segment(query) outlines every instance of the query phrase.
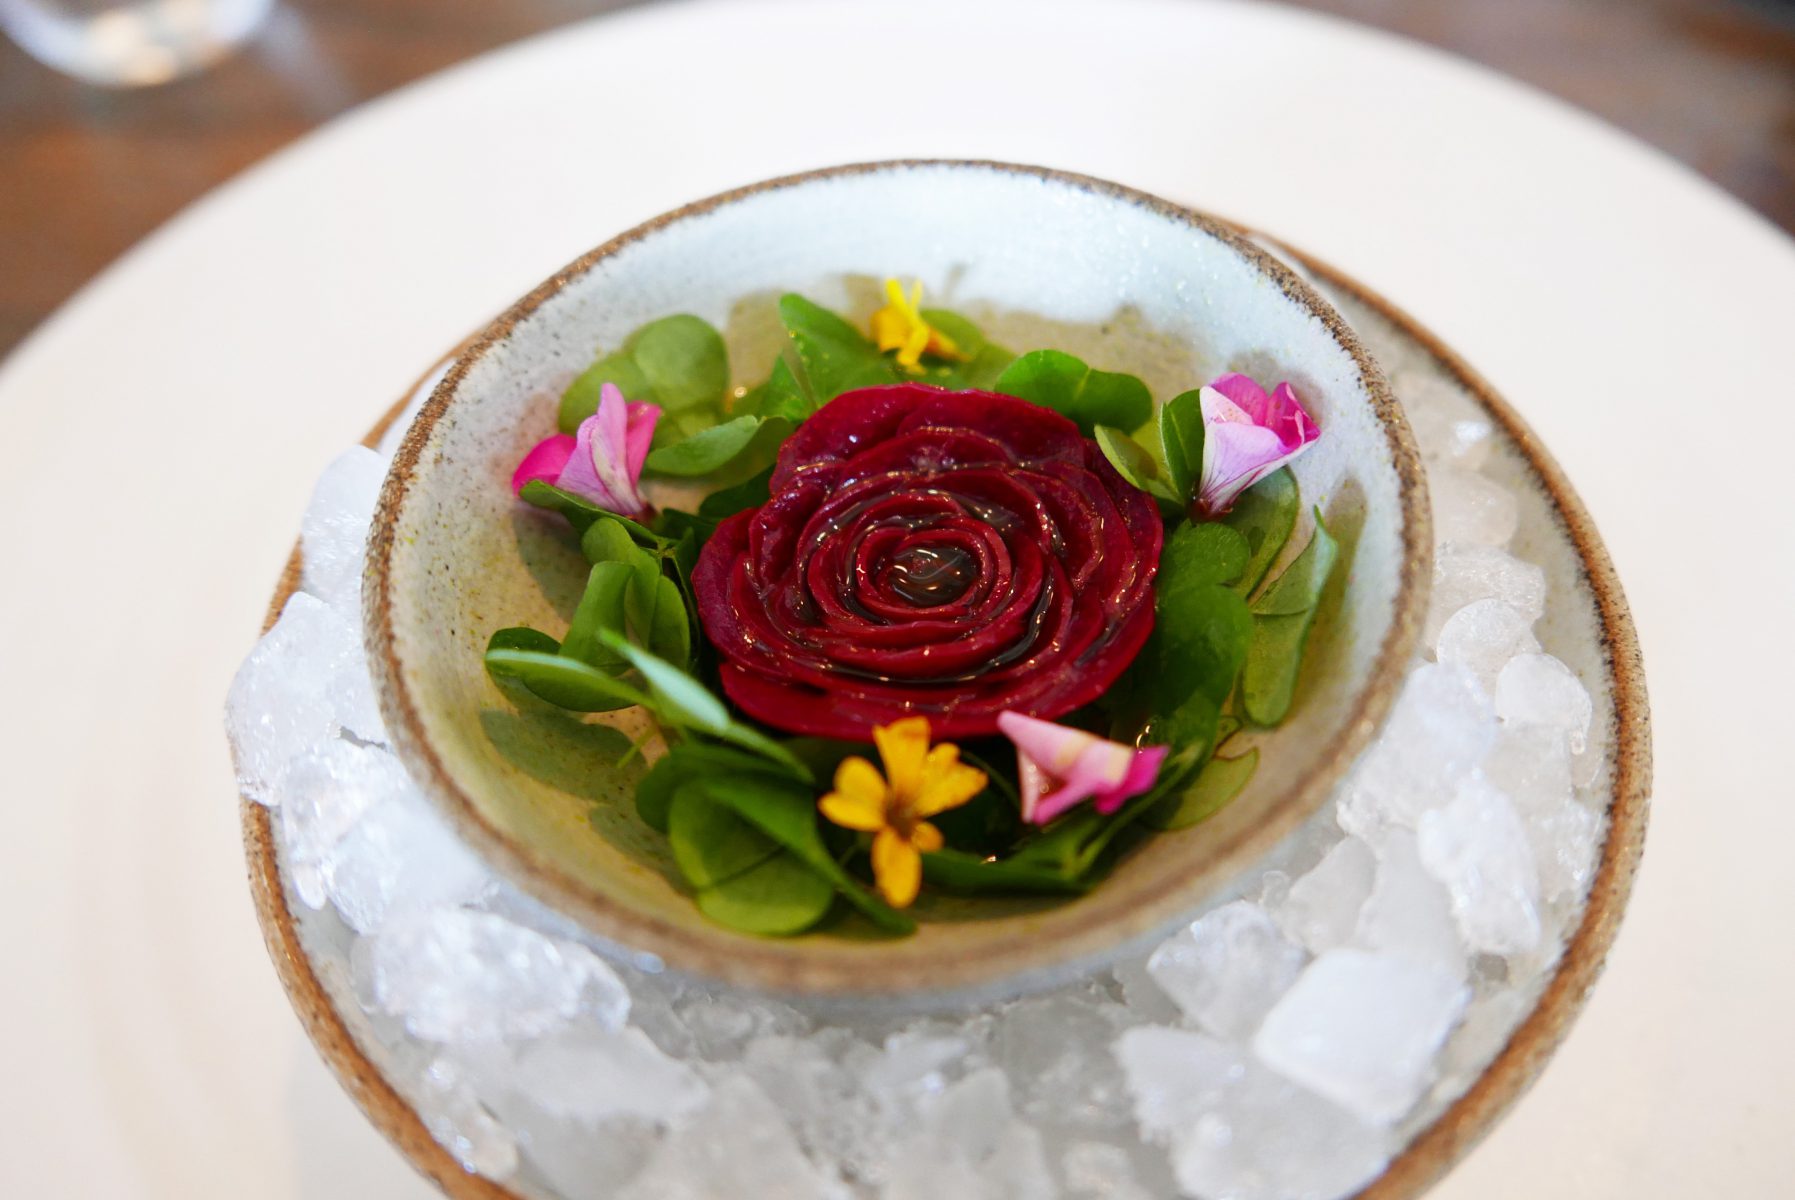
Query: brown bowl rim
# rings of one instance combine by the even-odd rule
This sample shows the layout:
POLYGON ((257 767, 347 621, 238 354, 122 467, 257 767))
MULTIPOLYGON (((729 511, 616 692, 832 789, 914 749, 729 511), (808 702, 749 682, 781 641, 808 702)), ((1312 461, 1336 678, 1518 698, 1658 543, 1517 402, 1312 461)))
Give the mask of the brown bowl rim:
MULTIPOLYGON (((1582 919, 1532 1010, 1472 1086, 1411 1141, 1355 1200, 1413 1200, 1439 1180, 1485 1136, 1537 1078, 1583 1008, 1615 939, 1643 850, 1652 776, 1650 716, 1638 637, 1618 577, 1591 517, 1563 471, 1523 420, 1480 374, 1405 311, 1338 270, 1300 252, 1290 252, 1314 274, 1360 299, 1421 345, 1480 402, 1511 438, 1543 485, 1577 553, 1600 615, 1604 655, 1615 714, 1614 764, 1607 833, 1582 919)), ((455 1200, 523 1200, 518 1192, 465 1170, 431 1137, 422 1120, 361 1049, 306 956, 279 871, 270 810, 241 796, 240 807, 250 889, 268 952, 301 1025, 351 1098, 415 1168, 455 1200)), ((271 627, 300 580, 301 561, 296 546, 271 603, 263 628, 271 627)), ((374 445, 403 409, 401 400, 370 433, 365 444, 374 445)))
POLYGON ((465 344, 405 435, 385 483, 370 534, 364 600, 365 639, 380 706, 396 752, 460 837, 519 888, 578 920, 590 933, 687 976, 788 995, 937 1004, 1050 985, 1170 929, 1226 880, 1269 851, 1321 805, 1388 713, 1419 639, 1431 578, 1431 513, 1420 456, 1405 416, 1380 369, 1339 314, 1299 275, 1224 221, 1114 182, 1051 169, 990 161, 917 159, 855 164, 803 172, 734 189, 659 215, 588 252, 538 286, 465 344), (1188 873, 1125 874, 1056 916, 1051 936, 933 946, 925 973, 905 954, 824 957, 794 943, 686 928, 617 903, 560 870, 535 847, 494 827, 446 768, 424 728, 396 648, 392 570, 396 524, 431 431, 469 370, 516 325, 594 265, 671 224, 698 217, 757 194, 842 177, 940 167, 992 171, 1066 185, 1141 208, 1220 240, 1273 280, 1285 295, 1310 312, 1353 360, 1384 429, 1398 484, 1404 550, 1391 622, 1368 677, 1310 771, 1269 803, 1262 820, 1203 846, 1204 868, 1195 879, 1188 873))

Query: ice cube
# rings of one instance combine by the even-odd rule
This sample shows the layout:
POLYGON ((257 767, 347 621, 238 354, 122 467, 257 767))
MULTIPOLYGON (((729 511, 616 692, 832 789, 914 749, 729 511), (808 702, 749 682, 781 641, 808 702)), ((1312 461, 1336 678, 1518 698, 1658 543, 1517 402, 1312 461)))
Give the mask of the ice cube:
POLYGON ((1532 621, 1502 600, 1492 597, 1467 604, 1444 623, 1437 640, 1436 655, 1439 662, 1462 666, 1474 675, 1487 692, 1493 692, 1501 669, 1517 655, 1539 651, 1539 644, 1532 632, 1532 621))
POLYGON ((1269 912, 1280 908, 1288 897, 1292 882, 1288 872, 1272 868, 1261 873, 1255 895, 1253 890, 1249 890, 1248 895, 1257 900, 1260 906, 1269 912))
POLYGON ((1337 822, 1348 832, 1373 841, 1390 824, 1413 828, 1424 812, 1449 800, 1458 782, 1468 776, 1492 746, 1498 730, 1490 700, 1465 668, 1446 664, 1425 664, 1413 670, 1376 742, 1358 763, 1347 782, 1337 810, 1337 822))
POLYGON ((1571 670, 1558 659, 1546 654, 1524 654, 1513 659, 1501 671, 1495 691, 1495 709, 1502 720, 1519 725, 1541 726, 1566 732, 1572 754, 1582 753, 1586 746, 1593 708, 1588 691, 1571 670))
POLYGON ((323 866, 334 849, 372 806, 410 789, 410 781, 396 759, 386 750, 331 736, 311 752, 287 763, 274 787, 284 859, 283 867, 306 905, 319 909, 328 899, 323 866))
MULTIPOLYGON (((742 1069, 786 1119, 800 1147, 818 1162, 833 1163, 866 1180, 882 1177, 890 1147, 890 1122, 882 1121, 878 1102, 897 1103, 902 1099, 893 1092, 874 1098, 860 1083, 864 1062, 857 1052, 876 1058, 876 1054, 847 1029, 827 1026, 806 1037, 772 1034, 751 1040, 742 1056, 742 1069)), ((911 1111, 899 1105, 896 1119, 903 1121, 911 1111)))
POLYGON ((1254 1039, 1253 1051, 1264 1064, 1372 1123, 1392 1123, 1415 1104, 1429 1083, 1433 1057, 1464 1010, 1470 989, 1439 965, 1392 954, 1340 947, 1317 958, 1267 1016, 1254 1039))
POLYGON ((800 1149, 779 1110, 753 1082, 738 1073, 727 1076, 713 1088, 709 1103, 684 1125, 673 1130, 659 1145, 646 1166, 618 1195, 618 1200, 740 1200, 747 1197, 776 1197, 780 1200, 846 1200, 846 1188, 817 1169, 800 1149))
POLYGON ((443 822, 414 787, 406 787, 371 806, 327 854, 322 864, 322 880, 334 907, 349 926, 362 934, 374 933, 391 915, 460 903, 477 898, 493 885, 489 873, 443 822))
POLYGON ((1084 1141, 1072 1144, 1061 1157, 1061 1170, 1071 1200, 1154 1200, 1154 1193, 1138 1180, 1132 1155, 1120 1146, 1108 1143, 1084 1141))
POLYGON ((1442 545, 1435 554, 1433 585, 1423 638, 1427 647, 1435 646, 1445 621, 1469 604, 1487 598, 1500 599, 1529 620, 1538 620, 1544 613, 1546 583, 1543 569, 1517 559, 1492 545, 1442 545))
POLYGON ((991 1060, 1008 1073, 1014 1087, 1016 1106, 1024 1118, 1045 1125, 1091 1129, 1109 1128, 1127 1121, 1122 1075, 1107 1048, 1127 1013, 1114 1000, 1087 986, 1078 986, 1014 1002, 999 1012, 991 1037, 991 1060))
POLYGON ((1039 1132, 1014 1117, 1004 1072, 986 1067, 968 1076, 925 1105, 914 1132, 903 1141, 892 1157, 890 1175, 881 1194, 882 1200, 941 1200, 945 1197, 968 1200, 1055 1200, 1057 1192, 1039 1132))
POLYGON ((1243 1200, 1335 1200, 1357 1190, 1381 1171, 1388 1159, 1388 1133, 1257 1063, 1241 1049, 1197 1033, 1146 1026, 1123 1034, 1116 1047, 1134 1097, 1136 1115, 1147 1136, 1169 1143, 1178 1184, 1188 1195, 1243 1200))
POLYGON ((1506 545, 1518 528, 1518 503, 1512 491, 1473 471, 1453 466, 1441 466, 1428 472, 1428 490, 1432 499, 1436 540, 1442 544, 1458 545, 1475 544, 1499 547, 1506 545))
MULTIPOLYGON (((1276 915, 1278 924, 1286 934, 1315 954, 1345 943, 1355 930, 1361 908, 1371 892, 1376 863, 1370 847, 1360 838, 1349 836, 1336 843, 1316 866, 1295 881, 1276 915)), ((1294 971, 1284 984, 1294 979, 1294 971)))
POLYGON ((624 1116, 654 1123, 673 1123, 705 1104, 709 1089, 688 1065, 664 1055, 639 1028, 610 1028, 599 1022, 583 1020, 548 1035, 529 1040, 518 1053, 509 1081, 511 1090, 547 1114, 589 1126, 624 1116))
POLYGON ((1527 997, 1515 990, 1505 989, 1476 997, 1467 1008, 1463 1021, 1447 1043, 1440 1060, 1440 1079, 1434 1094, 1443 1100, 1455 1097, 1476 1080, 1506 1044, 1530 1008, 1527 997))
POLYGON ((1150 956, 1132 955, 1113 966, 1112 971, 1127 1010, 1132 1018, 1140 1022, 1173 1023, 1179 1019, 1180 1010, 1150 971, 1150 956))
POLYGON ((360 591, 367 536, 388 466, 387 458, 358 445, 344 452, 325 469, 315 486, 302 523, 303 589, 352 620, 360 620, 360 591))
POLYGON ((1538 874, 1526 828, 1510 799, 1478 773, 1463 782, 1449 805, 1422 815, 1416 843, 1422 864, 1451 894, 1455 918, 1467 946, 1474 951, 1507 955, 1533 950, 1541 938, 1538 874))
POLYGON ((279 619, 245 659, 233 680, 226 703, 227 728, 234 748, 240 787, 249 798, 266 804, 276 802, 275 783, 290 763, 313 752, 344 729, 366 742, 385 741, 358 627, 312 596, 297 592, 286 604, 279 619))
POLYGON ((1430 462, 1478 470, 1487 460, 1491 447, 1490 438, 1493 428, 1488 416, 1466 402, 1451 383, 1416 372, 1406 372, 1392 378, 1392 386, 1403 402, 1421 450, 1430 462))
POLYGON ((1453 916, 1451 894, 1422 866, 1414 834, 1405 829, 1390 829, 1376 846, 1377 866, 1373 891, 1360 913, 1354 941, 1365 947, 1439 965, 1455 978, 1464 980, 1468 957, 1453 916))
POLYGON ((1523 812, 1548 809, 1571 798, 1573 791, 1573 766, 1568 736, 1564 731, 1541 726, 1504 724, 1494 746, 1479 768, 1490 782, 1510 797, 1523 812))
POLYGON ((739 1058, 750 1042, 759 1037, 802 1034, 811 1027, 808 1018, 789 1005, 775 999, 732 989, 716 989, 656 976, 636 974, 632 986, 639 1006, 634 1019, 663 1049, 676 1056, 714 1061, 729 1061, 739 1058))
POLYGON ((612 1200, 627 1183, 641 1171, 661 1137, 656 1125, 638 1120, 610 1120, 596 1131, 582 1123, 554 1121, 521 1107, 514 1112, 500 1112, 517 1129, 526 1163, 551 1186, 554 1200, 612 1200))
POLYGON ((1248 901, 1235 901, 1215 909, 1160 946, 1149 960, 1148 971, 1188 1018, 1220 1038, 1238 1040, 1247 1039, 1276 1000, 1294 982, 1306 957, 1300 947, 1289 941, 1265 911, 1248 901))
POLYGON ((481 1105, 453 1062, 445 1056, 436 1060, 424 1072, 417 1091, 417 1109, 430 1133, 468 1171, 502 1182, 516 1170, 519 1152, 513 1135, 481 1105))
POLYGON ((881 1054, 865 1069, 861 1079, 862 1085, 871 1096, 886 1102, 886 1108, 897 1109, 903 1101, 919 1095, 939 1093, 946 1085, 946 1069, 965 1057, 971 1046, 965 1037, 918 1031, 905 1031, 886 1037, 881 1054))
POLYGON ((581 1012, 614 1029, 627 1011, 627 996, 612 970, 582 946, 549 938, 495 915, 462 909, 442 908, 404 915, 383 927, 374 950, 374 991, 383 1010, 402 1019, 412 1036, 432 1041, 473 1041, 541 1035, 581 1012))
POLYGON ((1581 896, 1587 891, 1595 870, 1602 825, 1601 816, 1576 800, 1568 797, 1550 805, 1526 811, 1523 815, 1539 875, 1541 898, 1548 902, 1581 896))

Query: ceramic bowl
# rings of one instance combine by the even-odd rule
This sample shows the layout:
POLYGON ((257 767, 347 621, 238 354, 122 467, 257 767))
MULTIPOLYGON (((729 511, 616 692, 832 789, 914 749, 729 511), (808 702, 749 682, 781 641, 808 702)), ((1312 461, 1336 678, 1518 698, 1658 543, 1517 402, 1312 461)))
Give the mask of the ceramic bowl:
MULTIPOLYGON (((406 435, 386 483, 369 548, 365 630, 383 712, 403 761, 463 837, 506 875, 622 953, 669 970, 787 993, 852 997, 968 998, 1049 985, 1164 932, 1210 899, 1319 805, 1385 716, 1425 611, 1432 539, 1421 467, 1406 423, 1378 370, 1336 312, 1293 273, 1217 221, 1117 185, 1051 171, 986 163, 904 162, 825 170, 741 189, 662 216, 588 253, 521 300, 463 350, 406 435), (1077 900, 924 898, 917 935, 889 941, 832 929, 785 941, 753 938, 709 923, 692 904, 661 838, 636 818, 631 794, 640 768, 614 765, 641 727, 632 713, 584 719, 515 706, 485 675, 480 653, 494 628, 525 623, 559 635, 579 594, 586 568, 565 528, 513 499, 507 480, 523 452, 552 430, 557 396, 578 372, 648 319, 694 312, 724 330, 737 382, 764 378, 783 342, 772 304, 794 290, 863 322, 885 277, 921 278, 933 302, 967 311, 999 341, 1018 350, 1050 345, 1143 377, 1161 399, 1229 369, 1295 384, 1325 434, 1295 468, 1306 502, 1318 503, 1348 554, 1309 653, 1293 715, 1264 741, 1259 772, 1233 805, 1203 825, 1146 840, 1099 888, 1077 900)), ((1308 541, 1306 513, 1290 552, 1308 541)))

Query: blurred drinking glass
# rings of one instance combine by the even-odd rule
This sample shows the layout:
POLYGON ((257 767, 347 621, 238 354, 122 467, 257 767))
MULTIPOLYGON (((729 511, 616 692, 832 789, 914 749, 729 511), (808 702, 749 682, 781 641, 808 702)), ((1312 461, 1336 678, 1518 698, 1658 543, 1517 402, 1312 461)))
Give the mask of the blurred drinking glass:
POLYGON ((0 0, 0 24, 24 49, 45 64, 88 82, 109 87, 132 87, 159 84, 200 70, 225 56, 254 31, 271 10, 274 0, 0 0))

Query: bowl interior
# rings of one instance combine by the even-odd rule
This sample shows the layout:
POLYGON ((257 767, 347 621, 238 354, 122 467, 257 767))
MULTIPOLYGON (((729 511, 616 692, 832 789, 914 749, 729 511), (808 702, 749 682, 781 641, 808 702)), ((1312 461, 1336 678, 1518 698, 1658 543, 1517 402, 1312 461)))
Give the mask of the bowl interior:
MULTIPOLYGON (((1123 188, 1055 173, 985 164, 925 163, 842 169, 754 187, 672 213, 592 252, 519 303, 462 355, 409 432, 388 481, 369 550, 368 639, 383 708, 401 756, 465 838, 515 880, 622 950, 677 970, 790 992, 945 996, 1045 985, 1159 931, 1224 893, 1228 879, 1316 808, 1385 712, 1424 608, 1430 546, 1425 495, 1408 429, 1375 368, 1335 313, 1293 275, 1216 223, 1123 188), (522 623, 560 634, 580 593, 586 567, 563 525, 514 501, 507 480, 522 453, 552 430, 557 396, 578 371, 651 318, 693 312, 724 330, 737 384, 763 379, 784 341, 773 302, 794 290, 863 322, 886 275, 922 279, 932 302, 965 310, 1013 350, 1051 346, 1144 378, 1160 400, 1230 369, 1295 384, 1325 433, 1295 467, 1306 505, 1319 505, 1347 554, 1309 652, 1296 706, 1283 727, 1262 736, 1261 766, 1240 799, 1204 825, 1147 839, 1100 887, 1076 901, 923 899, 919 934, 896 942, 859 935, 851 924, 791 940, 757 940, 708 923, 692 903, 660 837, 636 818, 632 798, 641 758, 617 765, 643 727, 631 712, 578 719, 541 707, 519 708, 486 677, 480 655, 492 630, 522 623)), ((1287 555, 1305 545, 1314 518, 1305 511, 1287 555)))

